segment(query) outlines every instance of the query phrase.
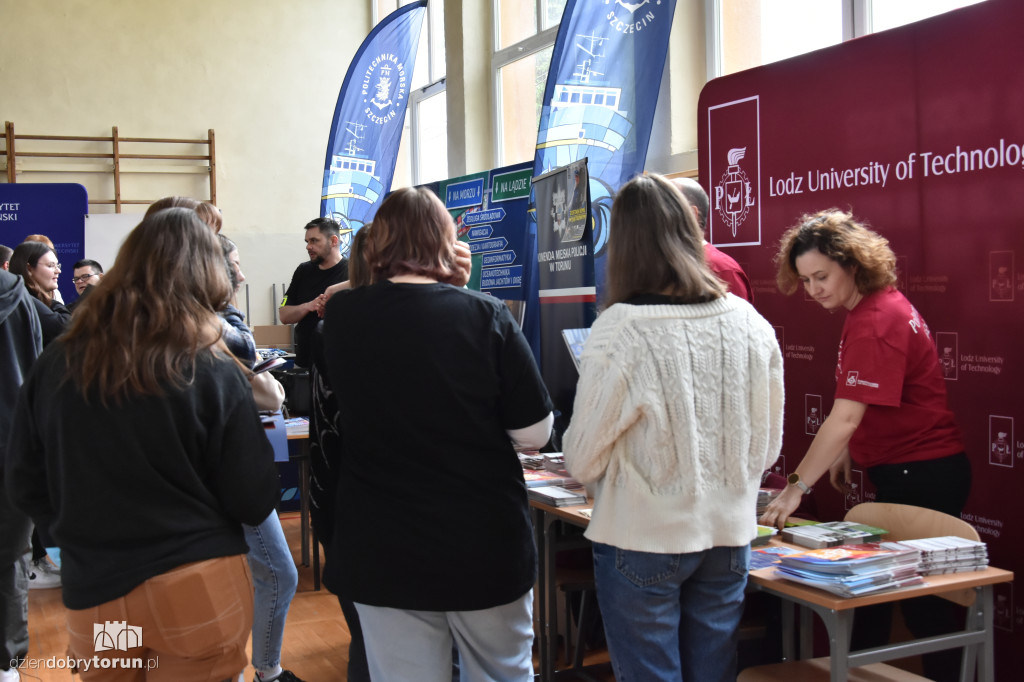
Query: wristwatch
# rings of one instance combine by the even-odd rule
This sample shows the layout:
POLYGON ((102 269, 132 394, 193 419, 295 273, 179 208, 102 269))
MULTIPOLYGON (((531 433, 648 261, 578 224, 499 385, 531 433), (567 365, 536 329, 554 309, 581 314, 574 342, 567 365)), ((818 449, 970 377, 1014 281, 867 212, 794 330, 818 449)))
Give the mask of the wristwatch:
POLYGON ((793 473, 789 474, 787 479, 789 484, 797 486, 802 492, 805 495, 809 494, 812 490, 809 486, 802 481, 800 475, 794 471, 793 473))

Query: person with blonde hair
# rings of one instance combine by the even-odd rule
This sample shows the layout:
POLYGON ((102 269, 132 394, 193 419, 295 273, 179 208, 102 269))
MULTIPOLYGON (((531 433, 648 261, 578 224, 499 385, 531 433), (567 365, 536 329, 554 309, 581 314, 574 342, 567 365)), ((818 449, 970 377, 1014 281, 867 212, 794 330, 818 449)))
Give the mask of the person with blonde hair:
POLYGON ((536 554, 523 475, 516 449, 538 449, 547 443, 553 418, 551 402, 523 334, 502 301, 452 284, 465 281, 457 260, 455 224, 440 199, 424 187, 395 190, 382 202, 363 250, 375 283, 333 295, 324 314, 325 359, 331 385, 335 387, 342 438, 331 559, 325 571, 325 584, 354 601, 363 632, 371 679, 450 682, 454 640, 462 680, 532 681, 532 589, 536 576, 536 554), (376 509, 372 523, 365 522, 367 504, 376 509))
POLYGON ((742 614, 751 540, 757 535, 752 512, 763 471, 777 459, 781 447, 783 404, 782 357, 772 326, 746 301, 731 293, 705 262, 702 233, 687 200, 670 180, 648 173, 624 183, 613 200, 608 248, 605 308, 594 323, 584 349, 571 422, 562 442, 568 472, 594 492, 594 510, 586 535, 592 542, 597 595, 616 679, 718 682, 736 679, 737 624, 742 614))
POLYGON ((87 660, 122 658, 123 650, 96 651, 94 625, 117 621, 143 630, 146 638, 130 655, 160 660, 158 671, 116 670, 112 661, 78 669, 83 680, 135 680, 153 677, 216 681, 237 676, 246 666, 245 650, 253 615, 253 592, 241 523, 259 524, 272 512, 279 497, 279 480, 245 373, 223 345, 218 313, 231 294, 224 258, 215 235, 191 209, 172 208, 151 213, 126 237, 114 265, 74 317, 66 334, 46 348, 26 379, 14 416, 4 480, 13 504, 50 532, 61 550, 70 657, 87 660))
MULTIPOLYGON (((896 287, 896 258, 886 239, 845 212, 834 208, 807 215, 783 234, 776 258, 778 286, 787 295, 801 288, 827 311, 847 311, 840 340, 834 403, 799 465, 789 474, 789 484, 767 509, 760 522, 781 527, 816 482, 828 472, 832 486, 845 495, 849 492, 852 463, 865 470, 876 491, 875 501, 926 507, 959 517, 971 490, 971 466, 965 451, 963 438, 948 404, 946 386, 935 344, 924 318, 896 287)), ((958 621, 949 604, 932 597, 932 605, 915 600, 901 605, 910 630, 918 637, 956 630, 958 621)), ((855 649, 887 643, 891 608, 882 607, 865 628, 869 613, 859 614, 854 641, 855 649)), ((925 655, 925 673, 931 680, 954 676, 959 668, 959 651, 925 655)))

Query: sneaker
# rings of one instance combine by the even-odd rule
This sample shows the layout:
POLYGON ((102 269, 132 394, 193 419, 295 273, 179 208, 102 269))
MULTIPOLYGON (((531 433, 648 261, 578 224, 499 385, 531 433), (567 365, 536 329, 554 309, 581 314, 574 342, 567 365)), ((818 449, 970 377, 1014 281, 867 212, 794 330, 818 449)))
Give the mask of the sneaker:
MULTIPOLYGON (((51 563, 47 557, 41 557, 40 559, 30 562, 28 576, 30 589, 48 589, 61 587, 61 574, 59 569, 51 563)), ((0 678, 0 682, 4 679, 0 678)))
POLYGON ((17 682, 21 679, 19 671, 15 668, 4 670, 0 670, 0 682, 17 682))
MULTIPOLYGON (((258 674, 254 678, 254 682, 305 682, 288 670, 283 670, 281 674, 271 680, 261 679, 258 674)), ((0 682, 4 682, 1 679, 0 682)))

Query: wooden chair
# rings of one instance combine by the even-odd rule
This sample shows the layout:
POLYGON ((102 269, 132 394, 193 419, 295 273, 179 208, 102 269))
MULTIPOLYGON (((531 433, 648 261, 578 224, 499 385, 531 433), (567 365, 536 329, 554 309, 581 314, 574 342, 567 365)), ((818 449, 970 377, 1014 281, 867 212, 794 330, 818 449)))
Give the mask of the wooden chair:
MULTIPOLYGON (((970 524, 956 517, 926 508, 900 504, 867 502, 858 505, 848 511, 845 520, 883 528, 889 531, 884 540, 896 541, 952 535, 975 541, 980 540, 978 533, 970 524)), ((830 657, 821 657, 813 659, 756 666, 743 670, 737 678, 738 682, 802 682, 816 680, 829 680, 830 670, 830 657)), ((877 663, 850 669, 849 682, 877 682, 927 680, 925 678, 885 663, 877 663)), ((971 589, 939 595, 964 606, 970 606, 975 601, 975 593, 971 589)))

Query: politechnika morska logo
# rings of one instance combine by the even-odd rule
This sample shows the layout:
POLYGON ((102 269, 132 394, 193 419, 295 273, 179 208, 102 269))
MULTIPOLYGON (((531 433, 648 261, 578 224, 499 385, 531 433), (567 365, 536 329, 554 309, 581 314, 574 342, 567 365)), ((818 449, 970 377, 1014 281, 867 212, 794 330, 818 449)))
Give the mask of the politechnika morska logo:
POLYGON ((634 2, 629 2, 625 0, 605 0, 606 5, 612 5, 605 17, 611 27, 619 33, 628 34, 641 32, 657 19, 656 12, 650 8, 654 5, 662 5, 661 0, 641 0, 634 2), (643 11, 637 11, 646 7, 643 11))
POLYGON ((747 175, 739 165, 739 161, 745 156, 746 147, 730 149, 727 155, 729 165, 720 182, 715 187, 715 207, 724 222, 730 227, 733 238, 737 233, 737 228, 747 218, 750 208, 756 203, 752 193, 752 187, 747 175))
POLYGON ((403 111, 408 91, 408 81, 405 67, 394 53, 382 53, 370 61, 364 74, 361 90, 364 104, 364 113, 371 122, 381 125, 389 122, 403 111))

